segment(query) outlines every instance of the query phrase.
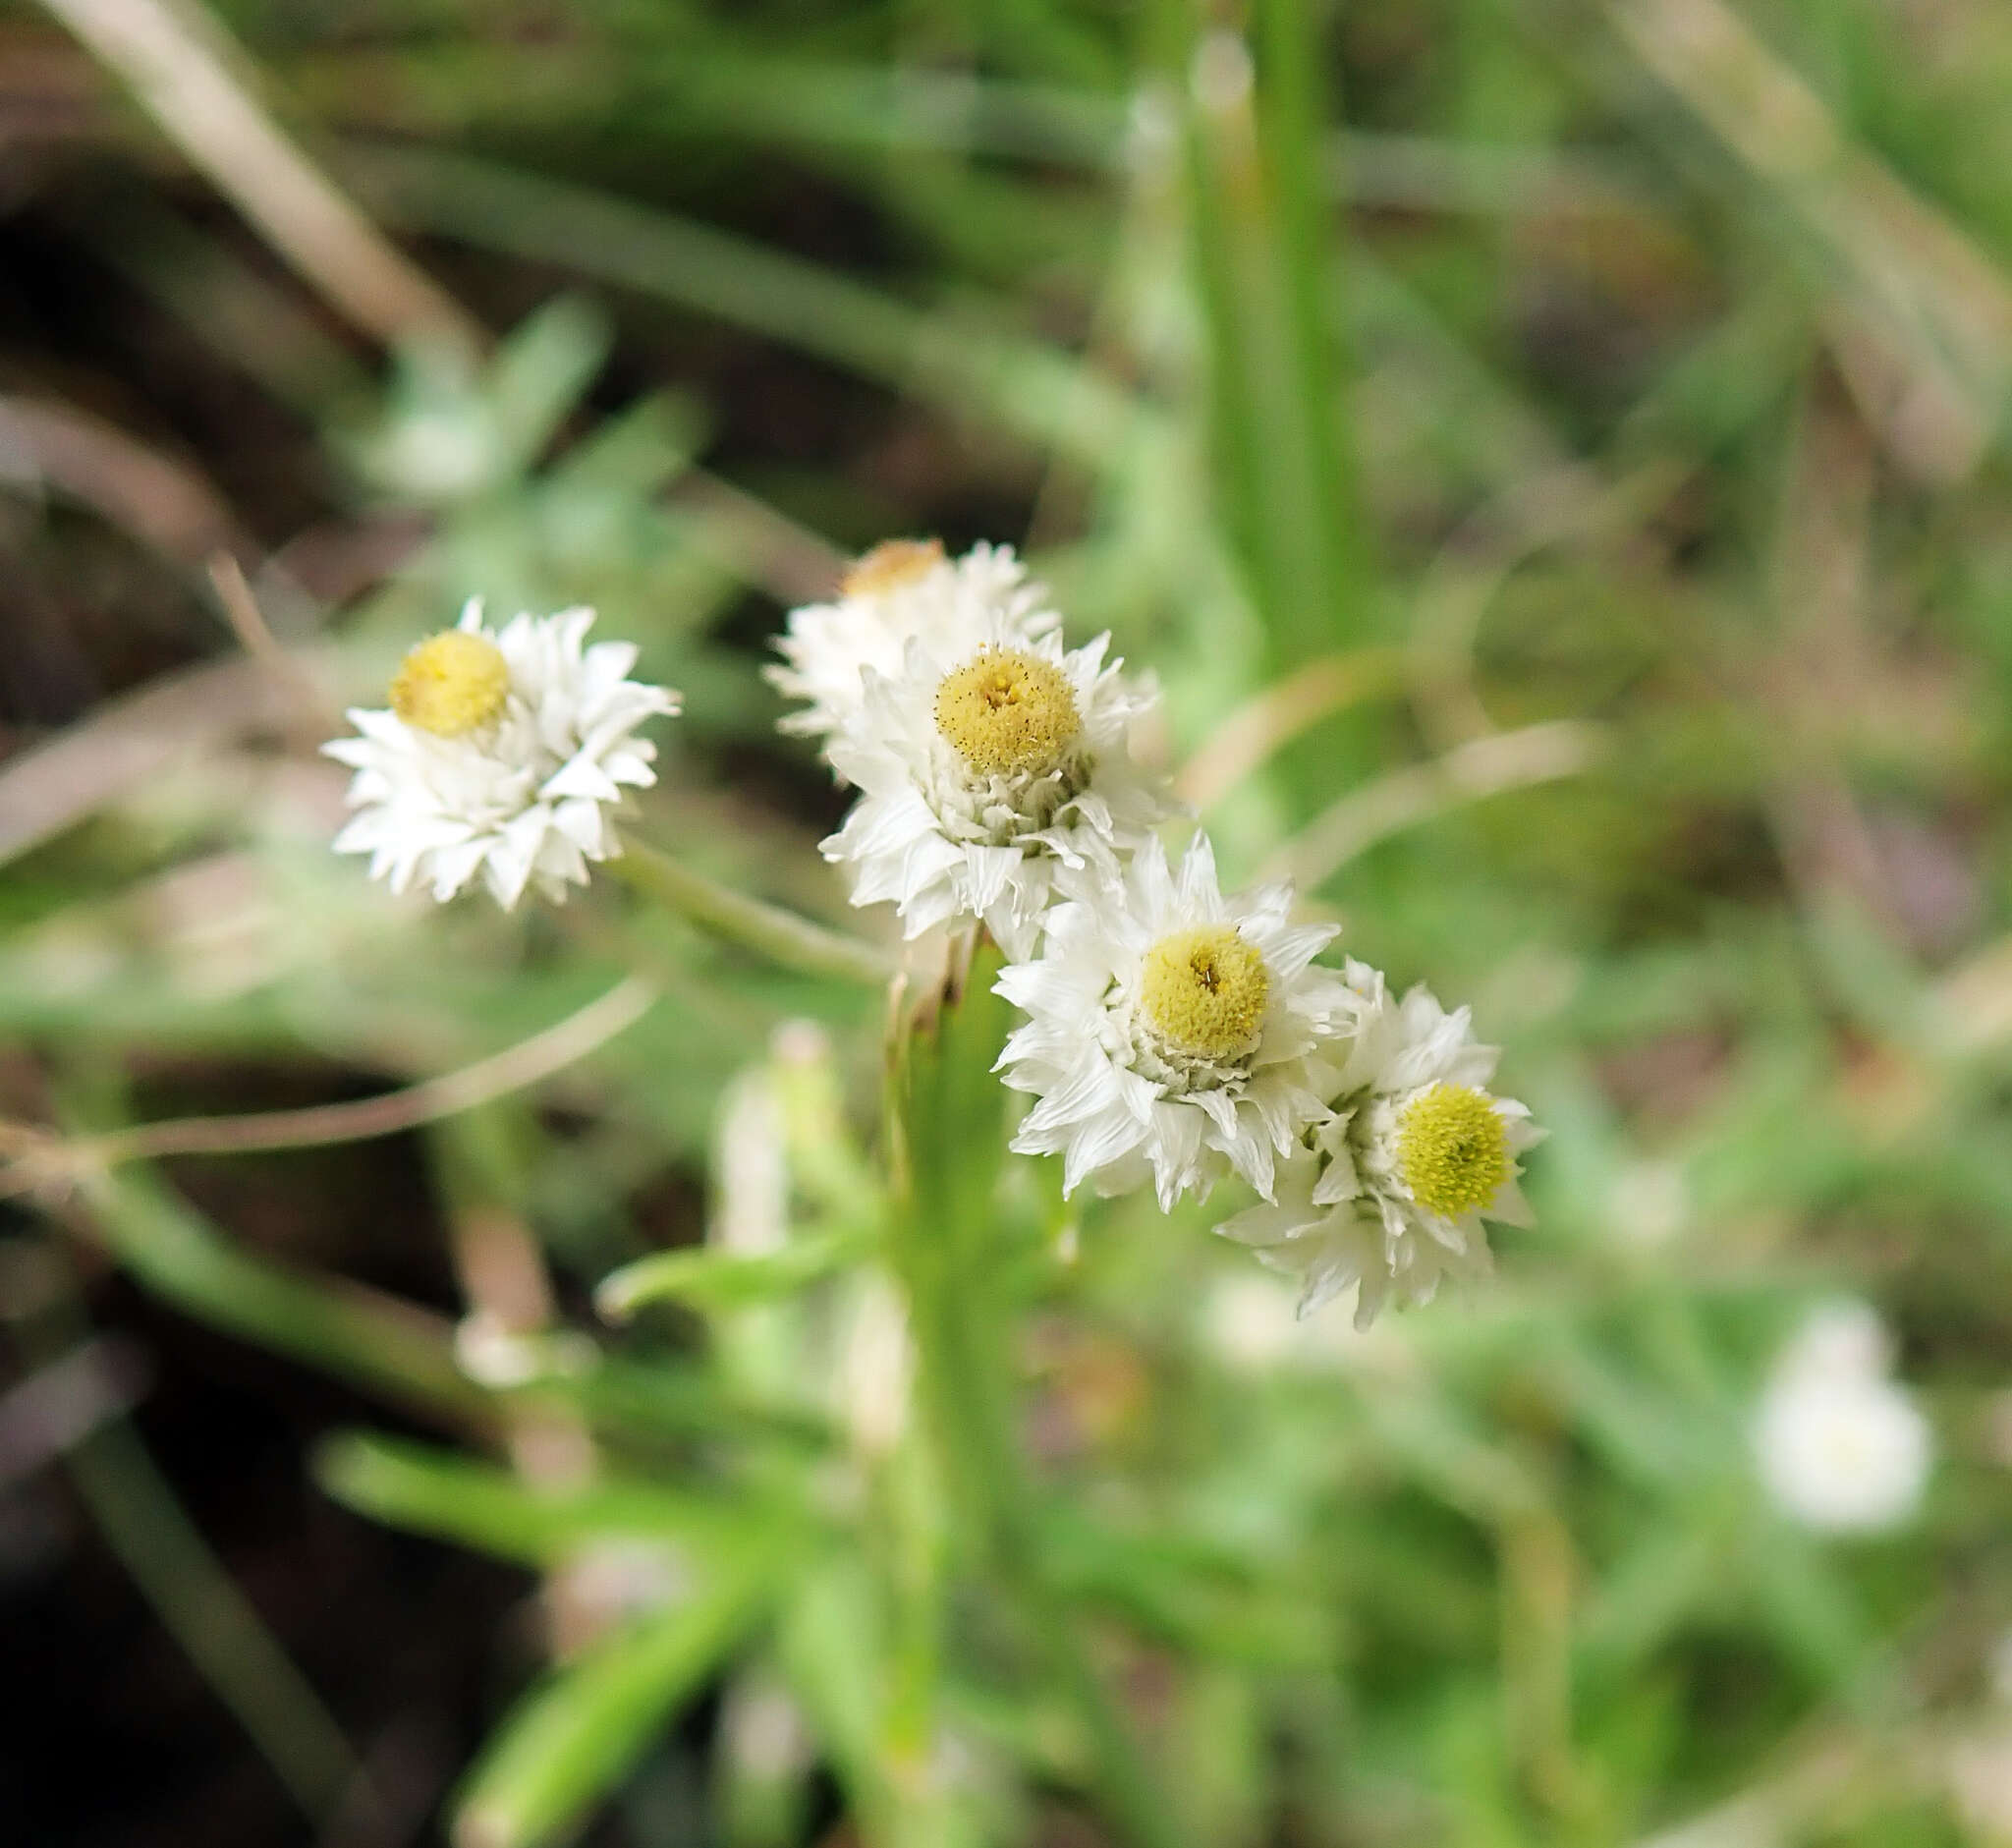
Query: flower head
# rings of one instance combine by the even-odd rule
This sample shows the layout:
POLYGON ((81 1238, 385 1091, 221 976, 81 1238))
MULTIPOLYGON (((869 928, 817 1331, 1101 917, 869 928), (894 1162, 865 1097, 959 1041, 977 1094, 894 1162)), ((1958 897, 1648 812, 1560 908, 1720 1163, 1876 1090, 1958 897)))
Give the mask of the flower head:
POLYGON ((1353 1032, 1327 1108, 1310 1129, 1279 1176, 1275 1198, 1238 1214, 1216 1230, 1257 1249, 1261 1261, 1302 1280, 1301 1315, 1309 1314, 1352 1284, 1359 1286, 1356 1325, 1367 1328, 1387 1299, 1406 1305, 1429 1301, 1443 1277, 1484 1275, 1490 1263, 1483 1219, 1527 1225, 1530 1214, 1518 1184, 1518 1156, 1540 1138, 1523 1104, 1487 1091, 1499 1052, 1474 1040, 1467 1009, 1448 1014, 1424 986, 1394 1001, 1380 973, 1352 960, 1346 970, 1353 1032))
POLYGON ((626 679, 638 651, 626 642, 583 645, 594 613, 580 607, 543 618, 521 614, 496 633, 483 626, 479 602, 470 601, 457 626, 415 646, 392 680, 386 709, 350 711, 359 735, 326 744, 324 752, 355 769, 347 800, 357 812, 334 843, 337 852, 371 854, 371 877, 386 877, 396 893, 420 880, 445 902, 478 873, 500 905, 513 907, 531 882, 555 901, 587 877, 587 862, 608 859, 618 847, 607 813, 626 788, 653 784, 654 745, 634 735, 643 719, 679 710, 674 693, 626 679))
POLYGON ((1269 1198, 1276 1162, 1319 1116, 1338 1070, 1349 1000, 1338 978, 1311 963, 1336 932, 1331 925, 1291 924, 1291 888, 1273 885, 1231 899, 1220 894, 1210 843, 1197 835, 1176 872, 1156 837, 1146 840, 1122 877, 1054 908, 1040 957, 1003 969, 996 988, 1031 1017, 1008 1040, 999 1062, 1006 1085, 1038 1097, 1013 1141, 1017 1152, 1063 1154, 1065 1193, 1088 1180, 1099 1194, 1116 1194, 1152 1178, 1163 1209, 1233 1168, 1269 1198))
POLYGON ((1874 1312, 1863 1304, 1844 1304, 1816 1311, 1779 1358, 1758 1406, 1752 1432, 1758 1469, 1764 1490, 1788 1518, 1813 1530, 1836 1533, 1882 1531, 1906 1521, 1920 1501, 1933 1449, 1928 1426, 1907 1393, 1887 1375, 1885 1334, 1874 1312))
POLYGON ((866 670, 892 678, 901 673, 909 639, 919 638, 933 650, 962 659, 994 633, 1018 644, 1057 634, 1061 618, 1048 606, 1046 589, 1032 581, 1010 547, 979 544, 960 559, 950 560, 938 540, 889 540, 864 555, 845 573, 836 601, 795 608, 775 644, 784 661, 763 671, 785 697, 804 705, 780 721, 781 729, 827 740, 850 727, 864 709, 866 670))
POLYGON ((1130 728, 1155 698, 1104 659, 1108 637, 1068 651, 1053 632, 1030 639, 1018 617, 995 610, 954 636, 909 636, 898 673, 866 667, 862 709, 828 745, 833 764, 863 795, 842 828, 821 845, 826 858, 848 868, 855 905, 892 900, 910 937, 958 916, 981 919, 1011 959, 1031 955, 1051 902, 1075 882, 1110 879, 1170 810, 1160 786, 1129 755, 1130 728))

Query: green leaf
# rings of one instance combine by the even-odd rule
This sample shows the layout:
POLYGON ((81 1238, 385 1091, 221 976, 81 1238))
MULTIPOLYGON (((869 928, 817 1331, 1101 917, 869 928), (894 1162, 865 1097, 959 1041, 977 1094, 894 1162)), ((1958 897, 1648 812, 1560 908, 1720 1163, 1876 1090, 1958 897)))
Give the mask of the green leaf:
POLYGON ((849 1228, 794 1242, 774 1252, 748 1256, 708 1247, 658 1253, 625 1265, 605 1278, 595 1293, 596 1309, 609 1320, 626 1320, 643 1304, 670 1298, 714 1311, 772 1301, 793 1293, 850 1263, 872 1248, 876 1236, 865 1228, 849 1228))
MULTIPOLYGON (((1209 413, 1223 526, 1269 643, 1272 670, 1282 673, 1366 639, 1370 623, 1369 577, 1352 464, 1343 434, 1339 344, 1330 305, 1337 262, 1344 257, 1343 226, 1320 199, 1322 24, 1300 0, 1262 0, 1254 21, 1261 55, 1251 72, 1229 65, 1222 85, 1197 84, 1190 122, 1189 195, 1198 293, 1207 344, 1209 413)), ((1333 782, 1337 740, 1346 741, 1350 768, 1366 767, 1359 728, 1329 723, 1317 740, 1284 754, 1300 772, 1302 807, 1333 782)), ((1217 31, 1182 47, 1183 62, 1200 71, 1242 41, 1217 31)))
POLYGON ((858 1556, 834 1557, 817 1562, 791 1591, 778 1613, 777 1648, 781 1667, 851 1805, 874 1834, 873 1823, 895 1806, 885 1783, 878 1751, 878 1714, 885 1698, 887 1636, 878 1588, 858 1556))
POLYGON ((1100 371, 1051 345, 1012 332, 1008 311, 927 313, 852 277, 756 243, 616 196, 441 150, 351 144, 339 155, 338 168, 382 218, 580 272, 708 314, 885 381, 964 418, 988 417, 1002 429, 1069 454, 1094 470, 1107 467, 1123 438, 1157 422, 1151 412, 1100 371))
POLYGON ((492 363, 485 381, 499 441, 516 469, 530 468, 605 363, 610 337, 605 313, 579 298, 561 297, 537 310, 508 336, 492 363))
POLYGON ((535 1566, 552 1564, 593 1541, 622 1537, 658 1538, 708 1552, 732 1553, 759 1533, 776 1531, 772 1510, 760 1512, 632 1480, 603 1478, 582 1484, 539 1486, 494 1465, 412 1442, 351 1434, 328 1443, 317 1458, 317 1475, 326 1493, 368 1518, 535 1566))
POLYGON ((343 1279, 290 1267, 238 1248, 142 1164, 91 1177, 81 1192, 92 1224, 123 1268, 146 1291, 197 1319, 313 1366, 400 1406, 479 1421, 493 1415, 495 1398, 459 1372, 447 1344, 397 1302, 343 1279))
POLYGON ((758 1617, 776 1581, 777 1555, 773 1549, 747 1547, 713 1560, 701 1587, 678 1604, 633 1624, 551 1675, 523 1699, 488 1743, 461 1790, 452 1836, 458 1848, 534 1848, 561 1835, 619 1780, 658 1736, 681 1704, 695 1695, 758 1617))

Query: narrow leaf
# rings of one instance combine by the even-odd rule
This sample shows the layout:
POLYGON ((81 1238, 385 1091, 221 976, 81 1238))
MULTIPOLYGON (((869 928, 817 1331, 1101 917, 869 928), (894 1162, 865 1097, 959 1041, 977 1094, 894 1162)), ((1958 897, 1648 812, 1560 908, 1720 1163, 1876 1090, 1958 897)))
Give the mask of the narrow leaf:
POLYGON ((626 1320, 643 1304, 672 1297, 700 1308, 716 1310, 771 1301, 794 1292, 847 1265, 869 1249, 873 1241, 870 1232, 849 1228, 793 1243, 773 1252, 742 1256, 711 1247, 657 1253, 624 1266, 605 1278, 594 1295, 599 1314, 611 1320, 626 1320))
POLYGON ((452 1834, 456 1848, 534 1848, 561 1835, 616 1784, 663 1730, 680 1706, 696 1694, 757 1617, 773 1581, 776 1554, 752 1547, 716 1561, 704 1586, 688 1598, 622 1631, 543 1681, 522 1700, 486 1747, 463 1787, 452 1834))

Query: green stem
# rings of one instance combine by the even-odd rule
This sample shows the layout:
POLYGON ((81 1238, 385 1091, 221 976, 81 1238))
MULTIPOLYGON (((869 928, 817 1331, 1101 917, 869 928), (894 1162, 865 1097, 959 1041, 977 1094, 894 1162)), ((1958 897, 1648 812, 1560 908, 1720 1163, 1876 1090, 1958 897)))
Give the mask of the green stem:
POLYGON ((872 986, 883 986, 893 975, 893 962, 886 952, 863 939, 827 929, 797 915, 726 886, 683 862, 631 838, 609 868, 619 876, 707 933, 805 975, 842 980, 872 986))
POLYGON ((1090 1744, 1095 1792, 1110 1820, 1138 1848, 1184 1848, 1188 1834, 1139 1752, 1082 1645, 1079 1621, 1044 1570, 1034 1518, 1034 1487, 1017 1440, 1012 1398, 1012 1325, 1018 1303, 998 1234, 993 1192, 1004 1136, 1004 1098, 990 1068, 1010 1013, 989 991, 996 959, 980 954, 958 1001, 946 1004, 931 1034, 909 1033, 894 1049, 889 1103, 895 1189, 901 1203, 890 1255, 908 1291, 927 1438, 934 1442, 956 1535, 977 1566, 1002 1586, 1034 1636, 1044 1666, 1064 1688, 1090 1744))
POLYGON ((343 1279, 291 1270, 234 1248, 153 1175, 137 1164, 117 1175, 92 1176, 80 1190, 94 1227, 128 1272, 148 1290, 201 1320, 321 1369, 406 1408, 480 1425, 496 1415, 495 1398, 460 1373, 442 1328, 421 1312, 343 1279))
POLYGON ((414 1415, 482 1431, 498 1425, 514 1405, 559 1407, 584 1414, 597 1429, 688 1436, 754 1423, 777 1440, 814 1448, 826 1441, 826 1428, 795 1407, 744 1399, 727 1402, 694 1375, 608 1359, 582 1376, 496 1392, 468 1378, 456 1365, 448 1327, 430 1313, 346 1278, 284 1264, 238 1248, 147 1167, 135 1163, 116 1174, 88 1178, 80 1188, 81 1216, 139 1286, 196 1319, 323 1371, 414 1415))
POLYGON ((69 1470, 103 1538, 169 1631, 240 1722, 299 1805, 312 1818, 327 1818, 341 1801, 357 1769, 347 1743, 325 1707, 217 1560, 128 1424, 122 1420, 94 1431, 70 1454, 69 1470))

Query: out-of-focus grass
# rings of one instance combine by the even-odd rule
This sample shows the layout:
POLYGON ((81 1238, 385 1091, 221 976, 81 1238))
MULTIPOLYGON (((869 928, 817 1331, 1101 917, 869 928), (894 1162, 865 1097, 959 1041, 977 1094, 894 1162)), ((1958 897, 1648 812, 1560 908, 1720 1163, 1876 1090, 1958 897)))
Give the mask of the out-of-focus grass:
MULTIPOLYGON (((414 349, 389 365, 273 263, 62 36, 21 12, 0 23, 0 131, 19 151, 8 234, 39 258, 0 311, 10 392, 91 411, 216 491, 281 639, 325 647, 339 698, 370 696, 399 648, 477 592, 509 606, 589 600, 688 700, 642 826, 750 888, 830 919, 840 903, 810 849, 831 809, 754 675, 762 636, 818 562, 896 531, 1030 539, 1080 635, 1104 626, 1167 687, 1174 760, 1281 709, 1251 700, 1310 673, 1292 741, 1211 796, 1205 816, 1231 871, 1298 865, 1358 954, 1465 999, 1553 1137, 1532 1163, 1539 1229, 1503 1237, 1499 1282, 1355 1337, 1338 1310, 1299 1331, 1200 1217, 1124 1202, 1086 1212, 1020 1359, 1051 1514, 1037 1543, 1094 1619, 1098 1661, 1147 1733, 1168 1808, 1207 1843, 1990 1843, 2012 1831, 2012 1721, 1990 1664, 2012 1618, 2004 1435, 2012 1370, 2012 828, 2003 711, 2012 668, 2012 489, 2004 450, 2012 322, 2012 22, 1984 2, 1638 0, 1117 10, 1021 0, 984 7, 228 9, 287 125, 505 344, 482 364, 414 349), (1884 1307, 1942 1446, 1925 1512, 1894 1539, 1819 1545, 1766 1509, 1745 1436, 1758 1380, 1802 1304, 1842 1288, 1884 1307), (107 306, 67 317, 84 277, 107 306)), ((737 1073, 781 1098, 805 1238, 845 1238, 864 1170, 816 1086, 866 1088, 878 1054, 871 1004, 630 918, 610 894, 521 920, 394 906, 325 853, 341 781, 310 754, 320 717, 260 705, 246 726, 205 721, 40 840, 31 724, 0 772, 0 820, 34 840, 0 887, 0 1028, 25 1114, 85 1071, 250 1058, 396 1081, 457 1067, 529 1036, 638 969, 669 998, 489 1140, 480 1202, 534 1237, 567 1304, 664 1235, 650 1203, 700 1173, 737 1073), (769 1034, 808 1013, 835 1037, 826 1056, 769 1034)), ((809 1745, 870 1822, 907 1801, 861 1710, 907 1671, 873 1589, 820 1537, 756 1556, 712 1529, 677 1544, 734 1570, 625 1656, 587 1654, 581 1707, 531 1706, 475 1777, 473 1817, 558 1815, 547 1741, 594 1715, 639 1746, 729 1649, 736 1696, 787 1686, 809 1745)), ((481 1396, 490 1437, 574 1419, 608 1444, 581 1535, 676 1534, 618 1474, 692 1467, 722 1428, 753 1435, 727 1513, 755 1533, 804 1516, 776 1496, 827 1430, 853 1299, 743 1311, 715 1275, 710 1353, 650 1312, 592 1360, 546 1329, 525 1331, 538 1384, 481 1396)), ((2 684, 25 714, 102 724, 77 691, 231 649, 199 572, 90 461, 39 452, 0 408, 11 581, 2 684)), ((976 1793, 941 1827, 1029 1840, 1087 1749, 1049 1679, 984 1675, 1022 1643, 979 1635, 946 1694, 976 1793)), ((140 1174, 72 1211, 183 1308, 355 1373, 403 1365, 360 1323, 261 1329, 251 1272, 185 1264, 233 1240, 140 1174)), ((325 1474, 353 1504, 564 1573, 554 1506, 501 1471, 457 1501, 458 1463, 345 1450, 325 1474)), ((747 1795, 804 1764, 737 1757, 725 1728, 716 1783, 738 1840, 792 1840, 805 1804, 747 1795)), ((1060 1226, 1047 1176, 1027 1172, 1017 1211, 1060 1226)))

